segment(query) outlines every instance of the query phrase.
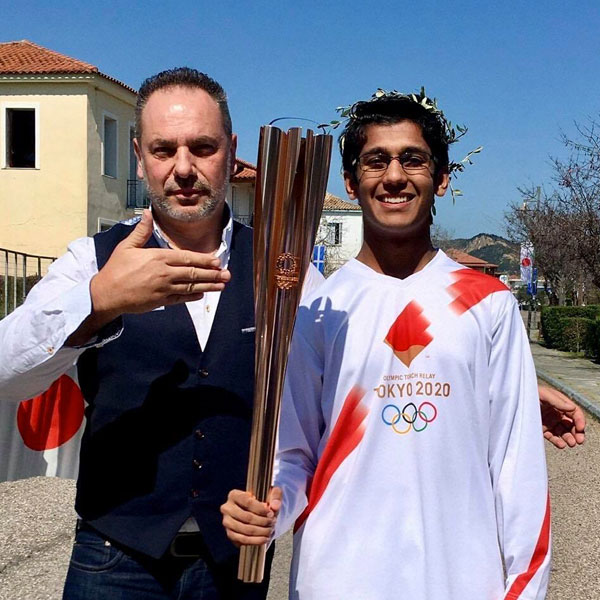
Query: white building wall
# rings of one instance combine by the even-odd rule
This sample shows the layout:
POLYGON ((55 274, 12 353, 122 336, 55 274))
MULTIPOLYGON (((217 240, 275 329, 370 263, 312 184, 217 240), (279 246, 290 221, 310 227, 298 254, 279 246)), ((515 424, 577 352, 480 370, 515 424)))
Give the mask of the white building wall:
POLYGON ((356 210, 325 210, 322 215, 316 244, 324 244, 326 248, 326 262, 325 275, 329 274, 357 255, 363 242, 362 211, 356 210), (334 224, 339 224, 341 231, 341 239, 339 244, 333 238, 333 228, 334 224))

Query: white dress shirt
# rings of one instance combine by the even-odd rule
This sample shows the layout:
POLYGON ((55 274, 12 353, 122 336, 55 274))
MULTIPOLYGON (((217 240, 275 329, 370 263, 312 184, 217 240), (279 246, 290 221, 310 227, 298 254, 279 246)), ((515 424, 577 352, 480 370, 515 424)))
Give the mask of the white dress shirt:
MULTIPOLYGON (((78 348, 64 346, 67 339, 91 313, 90 281, 98 271, 93 238, 85 237, 76 240, 69 245, 66 253, 50 265, 47 275, 30 291, 23 305, 0 321, 0 401, 19 402, 33 397, 43 392, 62 374, 75 364, 78 358, 88 347, 104 345, 120 335, 120 331, 108 339, 94 340, 78 348)), ((199 300, 185 303, 194 325, 200 347, 205 348, 212 326, 220 297, 220 292, 208 292, 199 300)), ((221 268, 227 268, 230 256, 233 222, 228 208, 229 218, 223 230, 220 246, 214 255, 221 259, 221 268)), ((313 267, 308 270, 302 291, 311 291, 323 281, 321 274, 313 267)), ((154 236, 158 244, 165 249, 169 247, 166 237, 154 222, 154 236)), ((124 222, 133 225, 140 219, 137 217, 124 222)))
MULTIPOLYGON (((94 240, 88 236, 76 240, 68 246, 67 253, 50 265, 47 275, 31 290, 22 306, 0 321, 0 401, 19 402, 33 397, 45 391, 57 379, 77 362, 78 357, 89 347, 105 345, 120 335, 122 328, 106 339, 93 338, 90 342, 80 347, 68 347, 64 345, 68 338, 90 314, 92 309, 90 281, 98 271, 94 240)), ((201 350, 206 347, 220 298, 221 291, 204 292, 202 299, 185 303, 191 317, 201 350)), ((214 255, 220 259, 220 267, 224 269, 229 265, 233 226, 230 209, 226 207, 229 217, 223 230, 220 245, 214 255)), ((316 288, 324 279, 312 264, 306 275, 303 291, 310 291, 316 288)), ((166 237, 154 221, 154 238, 161 248, 171 248, 166 237)), ((198 531, 198 526, 194 518, 189 517, 179 531, 198 531)), ((137 217, 123 223, 135 225, 141 218, 137 217)))

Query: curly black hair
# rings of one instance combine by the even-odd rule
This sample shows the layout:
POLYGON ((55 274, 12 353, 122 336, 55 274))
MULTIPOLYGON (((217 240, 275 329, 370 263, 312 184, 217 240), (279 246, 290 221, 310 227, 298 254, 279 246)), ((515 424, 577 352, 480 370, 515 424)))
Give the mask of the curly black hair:
POLYGON ((448 143, 445 123, 441 117, 408 97, 404 96, 384 97, 364 101, 358 101, 351 108, 348 120, 339 138, 339 145, 342 158, 343 170, 356 179, 356 162, 366 141, 366 128, 370 125, 391 125, 405 120, 412 121, 420 127, 424 139, 429 146, 434 158, 436 174, 447 169, 449 164, 448 143))

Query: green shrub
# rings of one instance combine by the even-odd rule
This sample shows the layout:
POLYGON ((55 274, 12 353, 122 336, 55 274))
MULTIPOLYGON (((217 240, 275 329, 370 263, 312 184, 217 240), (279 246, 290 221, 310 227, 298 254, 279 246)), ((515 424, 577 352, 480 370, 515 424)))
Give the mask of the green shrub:
POLYGON ((586 356, 591 356, 593 351, 591 345, 596 321, 585 317, 567 317, 559 319, 559 325, 561 329, 561 336, 559 348, 561 350, 571 352, 585 352, 586 356))
POLYGON ((597 360, 600 360, 600 317, 597 317, 590 329, 589 334, 589 338, 587 342, 587 345, 590 351, 589 355, 597 360))
POLYGON ((565 345, 562 340, 564 323, 560 324, 562 319, 571 318, 583 318, 593 320, 600 316, 600 305, 591 305, 587 306, 542 306, 541 317, 542 336, 548 348, 560 348, 565 345))

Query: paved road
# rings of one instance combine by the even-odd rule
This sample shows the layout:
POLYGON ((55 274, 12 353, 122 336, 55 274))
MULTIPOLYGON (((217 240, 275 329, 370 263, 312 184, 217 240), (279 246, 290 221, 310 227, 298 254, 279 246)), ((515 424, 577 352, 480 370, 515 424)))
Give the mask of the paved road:
MULTIPOLYGON (((33 478, 20 481, 0 484, 0 600, 59 600, 70 549, 73 512, 74 485, 72 481, 49 478, 33 478)), ((575 450, 559 451, 547 445, 547 451, 553 511, 554 554, 552 581, 548 600, 600 600, 600 538, 598 527, 600 519, 600 424, 591 418, 587 432, 588 440, 584 446, 575 450)), ((285 600, 287 596, 287 570, 289 562, 290 541, 287 537, 278 547, 272 588, 268 600, 285 600)))
POLYGON ((571 396, 585 408, 591 412, 600 419, 600 365, 590 360, 547 348, 534 342, 531 346, 537 371, 540 378, 571 396))
POLYGON ((552 578, 548 600, 600 600, 600 537, 599 533, 600 515, 600 423, 591 417, 586 431, 587 442, 580 448, 562 451, 547 447, 547 452, 552 510, 553 544, 554 550, 552 578))
MULTIPOLYGON (((572 397, 600 420, 600 364, 574 354, 546 348, 543 344, 540 344, 541 338, 539 330, 539 313, 533 313, 530 330, 531 348, 538 374, 543 380, 572 397)), ((526 311, 520 311, 525 325, 528 321, 528 315, 526 311)))

